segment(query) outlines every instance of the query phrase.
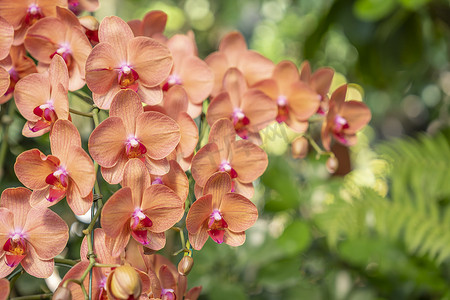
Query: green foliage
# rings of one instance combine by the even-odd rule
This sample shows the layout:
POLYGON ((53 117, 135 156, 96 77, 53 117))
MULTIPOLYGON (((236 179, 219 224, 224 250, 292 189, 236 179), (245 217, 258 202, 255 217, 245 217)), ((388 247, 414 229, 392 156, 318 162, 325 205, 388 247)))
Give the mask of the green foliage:
POLYGON ((434 137, 423 135, 415 139, 401 139, 378 146, 378 153, 389 162, 391 167, 387 175, 390 185, 389 193, 385 198, 371 188, 364 188, 352 194, 358 195, 350 198, 340 197, 323 213, 316 217, 317 224, 325 232, 329 245, 336 249, 344 259, 355 265, 368 268, 372 262, 376 265, 379 271, 385 274, 395 273, 437 290, 445 290, 445 282, 440 276, 438 268, 450 258, 450 207, 448 203, 450 196, 450 176, 447 163, 450 159, 449 139, 443 133, 434 137))

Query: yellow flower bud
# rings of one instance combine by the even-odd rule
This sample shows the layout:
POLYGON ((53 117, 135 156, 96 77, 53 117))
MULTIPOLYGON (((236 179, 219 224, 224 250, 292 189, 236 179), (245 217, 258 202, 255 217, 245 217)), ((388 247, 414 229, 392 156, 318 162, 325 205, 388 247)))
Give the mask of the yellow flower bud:
POLYGON ((72 295, 70 289, 66 287, 61 286, 57 288, 53 295, 52 300, 72 300, 72 295))
POLYGON ((193 266, 194 262, 193 258, 190 256, 184 256, 180 261, 178 265, 178 270, 179 274, 184 276, 188 275, 191 270, 193 266))
POLYGON ((305 158, 308 153, 308 148, 309 144, 307 139, 305 137, 301 136, 293 140, 291 147, 292 157, 295 158, 305 158))
POLYGON ((138 299, 141 294, 142 287, 142 283, 140 278, 136 270, 132 267, 128 265, 124 265, 115 269, 109 274, 106 285, 107 292, 110 299, 119 300, 138 299))

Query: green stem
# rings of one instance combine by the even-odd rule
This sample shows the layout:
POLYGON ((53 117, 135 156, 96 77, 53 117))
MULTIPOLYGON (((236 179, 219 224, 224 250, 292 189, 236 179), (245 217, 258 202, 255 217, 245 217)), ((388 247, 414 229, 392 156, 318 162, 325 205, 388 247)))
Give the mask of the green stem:
POLYGON ((13 290, 15 283, 17 280, 24 272, 23 268, 20 268, 19 271, 10 278, 10 290, 13 290))
POLYGON ((319 159, 321 155, 325 155, 332 156, 333 158, 334 154, 333 152, 328 152, 321 149, 320 147, 311 136, 307 135, 304 135, 308 140, 311 145, 315 150, 317 152, 316 159, 319 159))
POLYGON ((47 293, 45 294, 32 295, 26 296, 16 297, 9 299, 12 300, 33 300, 46 299, 50 299, 52 297, 53 293, 47 293))
POLYGON ((8 111, 6 115, 3 115, 1 120, 3 129, 3 134, 2 141, 0 149, 0 180, 2 179, 3 175, 3 167, 7 152, 8 148, 9 134, 9 128, 13 121, 13 115, 15 111, 15 105, 14 101, 9 101, 8 104, 8 111))
POLYGON ((58 258, 54 258, 55 265, 56 264, 60 266, 65 266, 70 268, 71 267, 77 264, 79 261, 74 260, 70 259, 58 258))
POLYGON ((77 91, 70 91, 68 92, 76 96, 80 99, 87 103, 92 105, 93 104, 93 100, 91 99, 92 98, 86 95, 83 95, 83 94, 77 91))
POLYGON ((91 113, 87 113, 76 110, 72 108, 69 108, 69 112, 75 114, 82 116, 93 118, 93 114, 91 113))

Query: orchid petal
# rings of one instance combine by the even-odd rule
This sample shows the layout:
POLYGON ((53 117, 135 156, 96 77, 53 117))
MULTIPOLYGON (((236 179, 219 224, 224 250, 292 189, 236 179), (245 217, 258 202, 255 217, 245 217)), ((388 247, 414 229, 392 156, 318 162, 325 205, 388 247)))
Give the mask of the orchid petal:
POLYGON ((53 273, 54 267, 54 260, 50 259, 46 260, 39 258, 33 245, 28 244, 28 251, 26 256, 21 262, 24 269, 27 273, 35 277, 42 278, 48 278, 53 273))
POLYGON ((101 223, 102 227, 105 231, 106 235, 114 238, 118 236, 123 233, 123 228, 130 228, 128 223, 133 213, 136 208, 134 204, 132 195, 134 191, 133 191, 128 187, 123 187, 111 196, 105 204, 102 210, 101 215, 101 223))
POLYGON ((99 40, 100 43, 107 43, 114 47, 115 51, 120 59, 125 61, 127 58, 127 45, 134 36, 132 31, 128 24, 124 21, 118 17, 114 16, 105 17, 100 24, 98 32, 99 40))
POLYGON ((217 172, 210 177, 206 183, 203 190, 203 195, 212 194, 212 205, 213 209, 219 209, 221 205, 221 201, 225 194, 230 192, 232 187, 231 183, 231 179, 227 172, 217 172))
POLYGON ((110 168, 116 165, 125 151, 126 134, 124 122, 118 117, 110 117, 105 120, 91 133, 88 144, 89 152, 95 161, 96 161, 103 167, 110 168))
POLYGON ((144 191, 141 208, 143 212, 153 223, 150 230, 153 232, 158 233, 163 232, 169 229, 182 218, 184 211, 183 207, 184 203, 171 189, 163 185, 152 185, 144 191))
POLYGON ((15 172, 18 178, 23 184, 29 188, 34 189, 42 189, 48 185, 45 180, 48 175, 54 172, 60 163, 60 160, 56 157, 51 155, 45 156, 42 152, 37 149, 31 149, 20 154, 17 158, 14 167, 15 172))
POLYGON ((130 40, 128 44, 128 62, 139 75, 139 79, 145 86, 150 87, 158 85, 164 81, 169 74, 173 63, 171 54, 168 48, 155 40, 147 37, 137 37, 130 40))
POLYGON ((180 138, 180 129, 176 122, 172 119, 160 113, 154 112, 146 112, 138 116, 136 123, 136 135, 147 149, 147 155, 154 159, 161 159, 170 154, 179 142, 180 138))
POLYGON ((125 90, 121 90, 115 95, 110 107, 110 116, 119 117, 121 118, 125 126, 125 130, 127 135, 134 135, 136 128, 136 119, 139 114, 143 113, 142 104, 137 94, 132 90, 127 89, 125 90))
POLYGON ((27 218, 28 213, 31 208, 29 201, 32 192, 25 188, 20 187, 18 188, 12 188, 6 189, 2 192, 0 202, 2 207, 6 208, 13 213, 14 217, 14 226, 20 228, 24 228, 28 217, 27 218))
POLYGON ((40 259, 47 260, 52 258, 61 253, 65 247, 69 237, 68 226, 58 214, 48 209, 31 208, 27 216, 27 221, 24 227, 24 232, 27 232, 27 241, 32 244, 37 255, 40 259))
POLYGON ((122 184, 123 187, 130 187, 132 192, 133 204, 134 207, 139 207, 141 203, 145 188, 148 188, 151 184, 150 175, 144 163, 139 159, 132 159, 127 162, 125 167, 122 184))
POLYGON ((200 149, 193 158, 192 163, 191 172, 194 179, 199 186, 204 186, 206 182, 212 174, 218 171, 221 163, 221 159, 219 149, 216 143, 209 143, 200 149))
POLYGON ((243 196, 239 194, 235 193, 226 193, 222 199, 221 205, 219 209, 221 211, 223 218, 226 222, 229 230, 235 232, 244 231, 251 227, 256 221, 258 217, 258 212, 256 206, 249 200, 243 196))
POLYGON ((244 244, 246 237, 245 232, 234 232, 230 230, 225 229, 224 239, 224 243, 228 244, 228 245, 236 247, 241 245, 244 244))
POLYGON ((264 173, 267 167, 268 163, 268 159, 267 155, 264 150, 252 143, 248 141, 243 140, 239 140, 231 145, 232 149, 231 154, 230 163, 233 169, 237 172, 238 176, 238 180, 244 183, 249 183, 255 180, 264 173))
MULTIPOLYGON (((79 185, 74 181, 70 181, 66 194, 67 203, 75 215, 83 215, 87 213, 92 206, 93 198, 92 187, 90 191, 87 195, 83 195, 80 191, 79 185)), ((83 188, 87 188, 83 186, 83 188)))
POLYGON ((204 196, 197 199, 191 206, 188 212, 186 219, 186 228, 190 234, 195 234, 199 232, 203 227, 205 223, 210 216, 213 210, 212 201, 212 195, 209 194, 204 196))

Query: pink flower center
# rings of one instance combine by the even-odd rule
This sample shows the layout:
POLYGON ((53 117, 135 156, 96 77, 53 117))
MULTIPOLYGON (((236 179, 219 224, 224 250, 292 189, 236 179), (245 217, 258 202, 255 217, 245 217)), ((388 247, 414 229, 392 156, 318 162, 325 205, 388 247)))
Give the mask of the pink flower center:
POLYGON ((61 45, 60 45, 58 49, 53 53, 50 56, 50 58, 52 58, 56 55, 60 55, 64 60, 68 68, 70 68, 73 59, 72 56, 72 52, 69 45, 65 43, 61 45))
POLYGON ((131 66, 127 65, 124 65, 120 68, 118 78, 118 83, 122 89, 133 89, 136 93, 138 89, 138 85, 137 80, 139 79, 139 75, 138 74, 131 66))
POLYGON ((224 161, 220 164, 219 169, 219 171, 226 172, 229 174, 232 179, 233 179, 239 176, 238 175, 234 168, 233 169, 228 161, 224 161))
POLYGON ((178 74, 170 74, 166 82, 163 86, 163 90, 166 91, 168 91, 170 88, 171 87, 175 85, 181 85, 182 83, 182 81, 178 74))
POLYGON ((56 121, 57 117, 53 104, 53 100, 49 99, 46 103, 41 105, 34 108, 33 113, 37 116, 41 118, 41 119, 36 122, 31 126, 29 126, 29 127, 32 132, 36 132, 50 126, 56 121))
POLYGON ((161 177, 157 177, 152 181, 152 185, 155 184, 163 184, 162 178, 161 177))
POLYGON ((49 194, 46 198, 49 202, 53 202, 62 199, 65 195, 68 185, 68 173, 64 167, 60 166, 55 171, 47 176, 45 182, 51 186, 49 190, 49 194))
POLYGON ((33 3, 28 6, 27 13, 25 17, 24 23, 29 26, 33 25, 35 23, 40 19, 44 17, 44 14, 43 14, 41 9, 37 4, 33 3))
POLYGON ((225 230, 228 226, 222 215, 218 209, 214 209, 209 218, 208 225, 208 229, 207 231, 209 235, 215 242, 219 244, 223 243, 223 241, 225 230))
POLYGON ((130 137, 129 137, 126 143, 126 153, 129 159, 130 158, 138 158, 145 159, 141 156, 147 152, 146 148, 136 137, 132 136, 130 137))
POLYGON ((130 221, 131 233, 134 238, 140 243, 144 245, 148 245, 150 241, 148 239, 147 233, 147 229, 151 227, 153 223, 152 222, 140 209, 136 209, 133 213, 131 218, 130 221))
POLYGON ((346 144, 347 140, 345 137, 345 133, 344 131, 349 128, 349 125, 346 119, 339 115, 336 115, 335 119, 334 120, 333 133, 336 139, 340 142, 344 144, 346 144))
POLYGON ((277 118, 276 116, 276 121, 279 123, 285 122, 288 119, 289 115, 289 111, 287 103, 287 99, 284 95, 280 95, 277 99, 278 111, 277 118))
POLYGON ((248 125, 250 124, 250 120, 248 119, 240 108, 236 108, 233 113, 232 116, 232 120, 237 134, 243 139, 247 139, 248 137, 248 125))
POLYGON ((5 251, 6 264, 10 267, 16 267, 25 256, 26 256, 27 244, 23 234, 19 233, 13 233, 3 246, 3 250, 5 251))
POLYGON ((173 289, 162 289, 160 298, 162 299, 160 300, 176 300, 176 296, 175 293, 173 289))

